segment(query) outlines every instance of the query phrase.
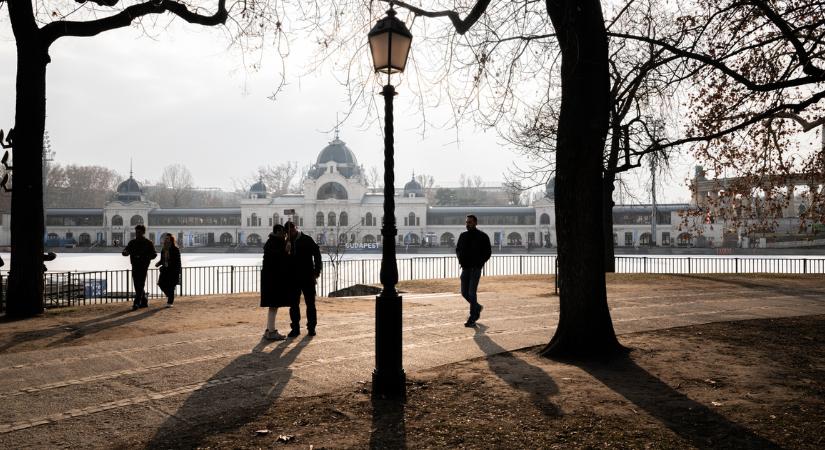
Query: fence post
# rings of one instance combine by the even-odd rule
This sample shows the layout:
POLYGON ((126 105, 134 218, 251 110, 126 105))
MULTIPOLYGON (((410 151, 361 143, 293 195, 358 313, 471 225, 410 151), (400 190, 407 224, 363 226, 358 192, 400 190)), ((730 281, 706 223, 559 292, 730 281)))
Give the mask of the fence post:
POLYGON ((690 274, 692 273, 691 268, 691 258, 689 257, 687 257, 688 269, 688 274, 690 274))
POLYGON ((643 273, 647 274, 647 257, 643 257, 643 273))
POLYGON ((446 279, 447 277, 447 258, 445 257, 442 258, 443 266, 443 278, 446 279))
POLYGON ((72 279, 71 272, 67 273, 68 280, 67 284, 68 288, 67 295, 67 306, 71 306, 72 286, 72 279))
POLYGON ((803 274, 807 274, 807 258, 803 258, 803 274))
POLYGON ((559 280, 559 276, 558 272, 559 272, 558 258, 557 256, 555 260, 554 279, 554 294, 558 296, 559 280))
POLYGON ((522 275, 523 275, 523 256, 520 255, 519 258, 519 274, 522 275))
POLYGON ((410 276, 409 280, 413 280, 413 274, 414 264, 415 258, 409 258, 410 264, 410 276))

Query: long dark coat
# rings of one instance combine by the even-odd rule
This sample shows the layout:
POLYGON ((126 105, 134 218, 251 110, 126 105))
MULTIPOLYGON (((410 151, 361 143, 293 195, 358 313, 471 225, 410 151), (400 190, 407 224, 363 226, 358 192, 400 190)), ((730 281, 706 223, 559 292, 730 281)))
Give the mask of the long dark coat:
POLYGON ((174 246, 169 246, 168 259, 162 250, 161 255, 161 259, 157 265, 160 269, 160 273, 157 284, 164 292, 174 289, 176 285, 180 284, 180 279, 182 268, 180 251, 178 247, 174 246))
POLYGON ((269 238, 264 246, 264 252, 261 273, 261 307, 288 307, 296 305, 300 294, 296 287, 292 258, 285 253, 285 240, 270 234, 269 238))

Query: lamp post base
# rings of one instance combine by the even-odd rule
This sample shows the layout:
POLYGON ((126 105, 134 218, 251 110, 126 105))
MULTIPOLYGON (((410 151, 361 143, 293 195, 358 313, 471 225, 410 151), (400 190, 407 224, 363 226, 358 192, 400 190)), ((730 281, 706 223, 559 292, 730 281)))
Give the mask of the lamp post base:
POLYGON ((380 398, 404 400, 406 396, 406 378, 402 362, 402 299, 394 289, 386 290, 376 297, 376 364, 373 374, 373 383, 372 390, 373 398, 380 398))
POLYGON ((406 401, 406 375, 404 370, 400 369, 396 371, 381 371, 374 369, 372 376, 372 399, 388 399, 406 401))

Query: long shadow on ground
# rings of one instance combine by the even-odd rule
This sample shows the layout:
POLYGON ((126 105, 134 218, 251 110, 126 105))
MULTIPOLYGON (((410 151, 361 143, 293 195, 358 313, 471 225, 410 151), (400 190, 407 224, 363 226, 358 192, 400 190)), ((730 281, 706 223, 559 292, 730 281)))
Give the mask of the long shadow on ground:
POLYGON ((300 352, 311 342, 312 337, 306 336, 299 341, 288 340, 280 342, 269 352, 265 351, 270 342, 263 340, 249 353, 238 357, 212 376, 191 394, 174 414, 169 416, 146 445, 147 449, 162 448, 197 448, 206 435, 236 429, 264 414, 282 394, 293 373, 291 366, 300 352))
POLYGON ((743 426, 732 421, 708 407, 689 398, 635 363, 631 357, 627 356, 600 362, 579 363, 578 366, 609 388, 645 411, 697 449, 742 448, 777 449, 781 447, 769 440, 755 434, 743 426), (707 436, 725 436, 724 440, 714 442, 707 436))
POLYGON ((477 324, 475 330, 474 341, 478 347, 488 355, 486 359, 491 370, 500 378, 514 388, 528 393, 533 404, 549 417, 555 417, 561 414, 557 406, 552 403, 548 397, 558 393, 558 387, 552 378, 541 368, 534 366, 519 358, 509 354, 509 350, 505 349, 492 340, 487 333, 488 326, 477 324), (507 352, 506 360, 499 357, 496 361, 490 356, 507 352))
MULTIPOLYGON (((825 290, 792 285, 790 286, 779 283, 769 278, 761 281, 745 278, 735 278, 735 274, 716 275, 690 274, 673 274, 672 276, 689 280, 702 280, 745 288, 758 292, 769 294, 794 295, 808 295, 825 296, 825 290)), ((738 274, 742 276, 748 274, 738 274)))
POLYGON ((372 426, 369 444, 369 449, 399 449, 406 448, 406 426, 404 418, 405 409, 403 401, 394 400, 372 399, 372 426))
POLYGON ((48 345, 53 346, 67 343, 87 335, 97 333, 104 330, 124 325, 147 318, 159 312, 161 308, 152 308, 136 312, 126 309, 103 316, 76 323, 56 325, 49 328, 18 333, 8 337, 8 341, 0 346, 0 354, 5 352, 24 343, 46 339, 65 334, 63 338, 48 345))

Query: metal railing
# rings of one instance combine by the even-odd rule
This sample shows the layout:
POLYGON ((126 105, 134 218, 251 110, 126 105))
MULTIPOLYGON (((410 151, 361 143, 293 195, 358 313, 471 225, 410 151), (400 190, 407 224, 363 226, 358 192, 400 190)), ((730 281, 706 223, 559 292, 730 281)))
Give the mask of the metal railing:
MULTIPOLYGON (((710 273, 746 273, 825 274, 825 258, 754 258, 732 257, 632 257, 620 256, 615 258, 616 273, 689 274, 710 273)), ((47 308, 66 306, 132 301, 134 293, 130 270, 80 272, 48 272, 44 274, 44 295, 47 308)), ((259 292, 260 286, 260 266, 206 266, 183 268, 177 295, 186 296, 221 295, 239 293, 259 292)), ((341 260, 334 271, 328 261, 318 282, 317 295, 325 296, 336 290, 357 284, 378 284, 381 260, 377 259, 341 260)), ((494 255, 484 268, 484 276, 543 274, 557 274, 557 255, 494 255)), ((457 259, 448 255, 402 259, 397 260, 400 281, 424 279, 456 278, 461 274, 457 259)), ((149 269, 146 282, 146 291, 150 298, 164 297, 157 284, 158 269, 149 269)), ((0 275, 4 291, 8 274, 3 271, 0 275)), ((5 310, 4 295, 0 301, 0 311, 5 310)))

